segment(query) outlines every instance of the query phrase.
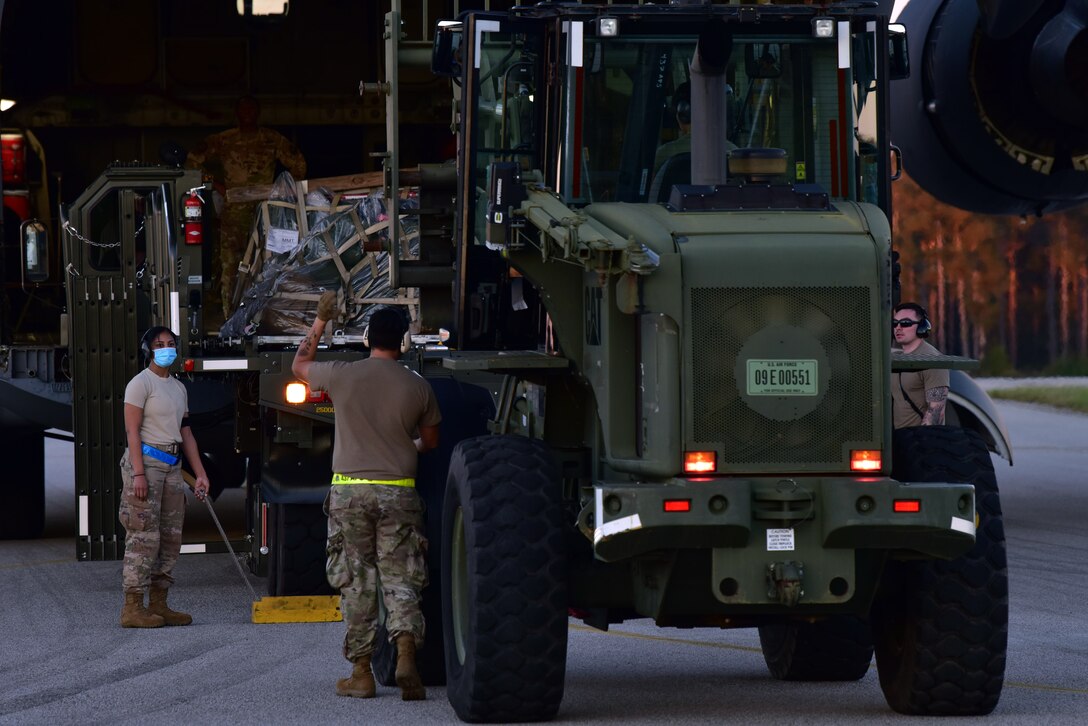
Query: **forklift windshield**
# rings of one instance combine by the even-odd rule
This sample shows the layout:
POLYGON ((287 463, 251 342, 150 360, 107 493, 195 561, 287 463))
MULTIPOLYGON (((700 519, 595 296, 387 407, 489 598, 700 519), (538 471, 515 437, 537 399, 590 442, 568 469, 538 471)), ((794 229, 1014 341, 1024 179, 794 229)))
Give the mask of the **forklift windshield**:
MULTIPOLYGON (((775 174, 759 179, 767 183, 816 185, 832 198, 886 205, 888 168, 885 139, 880 129, 878 73, 886 66, 876 58, 877 32, 862 20, 835 22, 832 37, 815 37, 811 23, 728 24, 733 46, 720 81, 724 88, 724 117, 692 104, 692 70, 700 23, 624 18, 622 32, 610 37, 594 32, 595 23, 554 23, 528 17, 495 21, 479 18, 466 26, 477 39, 472 48, 473 67, 465 69, 467 137, 478 195, 487 187, 486 172, 492 161, 517 161, 523 170, 536 169, 568 205, 575 207, 594 202, 665 202, 673 185, 691 183, 691 129, 710 122, 723 130, 725 149, 781 149, 775 174)), ((744 181, 744 175, 730 171, 728 181, 744 181)), ((482 224, 482 213, 477 203, 477 225, 482 224)))
POLYGON ((582 110, 574 125, 567 128, 563 165, 567 170, 560 187, 569 201, 664 202, 673 184, 691 184, 692 127, 713 121, 723 129, 726 149, 769 148, 785 150, 786 163, 772 183, 817 184, 832 197, 877 202, 875 193, 860 178, 857 99, 857 80, 850 68, 839 68, 838 45, 805 37, 735 35, 732 52, 720 83, 725 84, 725 123, 707 117, 708 110, 693 107, 690 68, 696 46, 694 37, 626 37, 587 42, 585 67, 569 72, 565 92, 582 110))

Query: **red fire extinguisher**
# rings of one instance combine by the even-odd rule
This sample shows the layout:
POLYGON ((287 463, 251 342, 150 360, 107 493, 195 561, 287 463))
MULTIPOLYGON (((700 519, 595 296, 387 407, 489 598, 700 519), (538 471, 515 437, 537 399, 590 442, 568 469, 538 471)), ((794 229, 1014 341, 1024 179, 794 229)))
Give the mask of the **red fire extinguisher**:
POLYGON ((198 194, 199 188, 190 189, 184 203, 184 232, 185 244, 192 245, 203 244, 203 202, 198 194))

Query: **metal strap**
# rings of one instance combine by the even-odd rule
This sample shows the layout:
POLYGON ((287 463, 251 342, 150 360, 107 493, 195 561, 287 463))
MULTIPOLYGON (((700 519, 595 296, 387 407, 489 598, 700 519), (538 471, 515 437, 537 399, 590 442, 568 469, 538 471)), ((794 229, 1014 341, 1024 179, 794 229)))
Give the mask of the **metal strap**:
POLYGON ((205 495, 203 499, 214 522, 230 554, 233 561, 250 592, 254 601, 259 599, 252 585, 248 579, 239 561, 221 524, 212 507, 209 496, 205 495))

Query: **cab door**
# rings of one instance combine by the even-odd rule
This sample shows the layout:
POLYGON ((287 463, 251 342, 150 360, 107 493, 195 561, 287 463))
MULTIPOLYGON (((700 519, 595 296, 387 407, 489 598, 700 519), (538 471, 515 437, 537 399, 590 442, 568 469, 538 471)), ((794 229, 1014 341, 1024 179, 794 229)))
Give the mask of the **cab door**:
POLYGON ((140 369, 139 332, 149 319, 148 296, 137 292, 137 277, 150 274, 146 263, 144 205, 152 189, 123 188, 103 177, 69 208, 64 241, 69 319, 69 362, 73 384, 73 432, 75 439, 75 469, 77 504, 77 555, 80 560, 120 559, 123 555, 124 531, 116 517, 122 489, 118 463, 124 450, 123 403, 126 384, 140 369))

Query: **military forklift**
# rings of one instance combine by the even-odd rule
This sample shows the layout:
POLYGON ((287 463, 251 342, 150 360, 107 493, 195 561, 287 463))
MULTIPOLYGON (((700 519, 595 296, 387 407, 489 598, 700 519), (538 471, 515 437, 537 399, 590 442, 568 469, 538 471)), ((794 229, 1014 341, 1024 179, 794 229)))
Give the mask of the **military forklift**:
MULTIPOLYGON (((990 450, 1008 450, 1007 437, 984 403, 952 403, 949 418, 959 425, 892 430, 889 387, 892 371, 939 367, 961 372, 973 363, 950 355, 918 360, 892 353, 888 327, 897 285, 890 230, 890 185, 903 163, 889 139, 889 82, 910 72, 906 38, 872 2, 801 4, 751 3, 587 6, 549 3, 502 12, 468 12, 438 28, 432 69, 452 79, 458 149, 450 226, 454 252, 451 319, 424 318, 455 330, 456 349, 438 361, 449 372, 471 369, 503 374, 487 434, 461 440, 452 452, 442 498, 439 552, 444 665, 434 673, 462 720, 504 722, 553 718, 562 702, 569 615, 600 629, 639 617, 663 627, 756 627, 770 673, 783 680, 858 680, 875 654, 881 687, 891 708, 913 714, 983 714, 994 709, 1002 688, 1008 616, 1005 540, 990 450)), ((396 58, 397 14, 387 16, 388 58, 396 58)), ((388 85, 390 116, 395 118, 397 84, 388 85)))

